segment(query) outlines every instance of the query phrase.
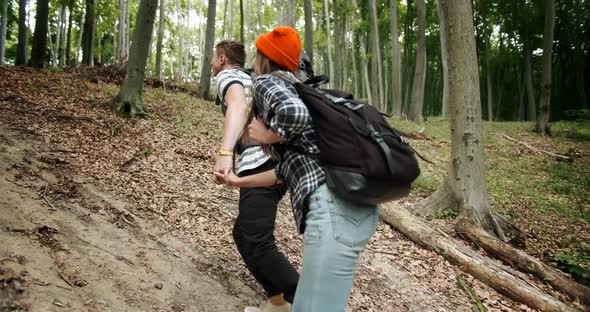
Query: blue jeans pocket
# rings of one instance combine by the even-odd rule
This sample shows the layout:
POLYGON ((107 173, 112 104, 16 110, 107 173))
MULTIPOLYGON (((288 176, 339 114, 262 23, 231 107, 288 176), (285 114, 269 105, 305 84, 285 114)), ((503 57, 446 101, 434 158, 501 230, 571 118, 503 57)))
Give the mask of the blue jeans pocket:
POLYGON ((373 205, 358 205, 333 196, 328 200, 334 202, 330 206, 330 211, 332 222, 333 235, 335 240, 350 247, 358 247, 363 248, 374 233, 376 229, 377 219, 377 207, 373 205))

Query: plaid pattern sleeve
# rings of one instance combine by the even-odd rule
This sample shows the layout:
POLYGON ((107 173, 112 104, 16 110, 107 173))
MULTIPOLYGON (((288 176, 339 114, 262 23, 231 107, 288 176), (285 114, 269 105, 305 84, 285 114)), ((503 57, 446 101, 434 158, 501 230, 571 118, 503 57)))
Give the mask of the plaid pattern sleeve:
MULTIPOLYGON (((259 108, 265 123, 279 135, 286 139, 283 143, 279 143, 274 146, 280 156, 280 163, 276 169, 277 175, 285 180, 289 187, 294 217, 299 229, 302 234, 305 228, 306 198, 310 194, 325 182, 325 175, 318 161, 319 151, 317 137, 312 125, 312 120, 304 103, 300 100, 294 87, 282 79, 272 75, 262 75, 253 83, 253 92, 256 104, 259 108)), ((280 74, 294 79, 293 73, 280 71, 280 74)))

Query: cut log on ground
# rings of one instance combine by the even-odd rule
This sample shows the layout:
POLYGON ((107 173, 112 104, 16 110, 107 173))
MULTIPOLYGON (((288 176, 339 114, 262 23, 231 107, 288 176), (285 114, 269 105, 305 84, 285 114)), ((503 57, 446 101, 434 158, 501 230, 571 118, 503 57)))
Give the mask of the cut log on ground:
POLYGON ((544 154, 558 158, 565 160, 572 160, 572 158, 564 155, 551 152, 536 148, 524 142, 519 141, 507 135, 503 134, 501 134, 501 136, 510 141, 524 146, 530 150, 536 153, 539 153, 544 154))
POLYGON ((428 249, 436 251, 450 261, 460 266, 467 272, 505 296, 525 304, 530 307, 541 311, 556 312, 572 312, 577 310, 531 286, 526 280, 512 273, 510 267, 495 262, 480 255, 471 249, 460 245, 442 235, 429 225, 413 215, 409 211, 395 203, 390 203, 381 207, 380 214, 383 220, 415 242, 428 249))
POLYGON ((478 227, 471 221, 465 218, 461 218, 456 223, 455 230, 461 235, 485 250, 491 255, 501 260, 515 268, 521 271, 532 274, 541 280, 547 282, 555 289, 575 299, 579 300, 586 305, 590 305, 590 288, 580 284, 568 278, 561 273, 528 254, 505 243, 478 227))

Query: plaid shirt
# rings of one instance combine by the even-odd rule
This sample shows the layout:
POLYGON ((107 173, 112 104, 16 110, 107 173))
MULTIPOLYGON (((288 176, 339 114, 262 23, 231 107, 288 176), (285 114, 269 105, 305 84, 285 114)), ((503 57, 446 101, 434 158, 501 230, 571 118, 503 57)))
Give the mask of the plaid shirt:
MULTIPOLYGON (((280 162, 276 169, 277 176, 288 184, 291 195, 293 213, 300 232, 303 233, 305 226, 305 215, 307 211, 306 198, 310 194, 325 182, 325 175, 317 160, 319 155, 318 140, 312 124, 312 119, 305 105, 298 96, 297 92, 293 86, 284 80, 273 75, 261 75, 253 82, 253 93, 257 110, 266 124, 276 133, 285 139, 282 143, 278 143, 273 146, 280 158, 280 162)), ((291 72, 277 71, 278 74, 295 81, 295 77, 291 72)))

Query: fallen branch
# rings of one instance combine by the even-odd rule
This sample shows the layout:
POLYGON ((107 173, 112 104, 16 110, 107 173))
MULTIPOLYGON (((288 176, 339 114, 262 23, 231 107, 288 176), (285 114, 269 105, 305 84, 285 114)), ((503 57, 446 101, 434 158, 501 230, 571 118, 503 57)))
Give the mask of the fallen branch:
POLYGON ((442 236, 428 224, 413 215, 407 210, 396 204, 381 206, 380 213, 383 220, 415 242, 428 249, 436 251, 450 261, 459 265, 467 272, 496 290, 503 295, 525 304, 530 307, 542 311, 559 312, 577 311, 567 305, 533 287, 523 278, 512 273, 510 268, 486 258, 468 248, 459 245, 452 240, 442 236))
POLYGON ((579 284, 568 278, 561 273, 528 254, 501 241, 481 228, 476 226, 473 222, 465 218, 461 218, 457 223, 455 228, 459 234, 466 238, 485 250, 493 256, 516 268, 521 271, 532 274, 542 281, 545 281, 555 289, 575 299, 579 300, 585 304, 590 306, 590 288, 583 285, 579 284))
POLYGON ((505 134, 501 134, 501 136, 512 142, 522 145, 534 152, 536 153, 540 153, 555 157, 566 160, 571 160, 572 158, 567 156, 547 151, 540 149, 538 149, 524 142, 520 141, 517 140, 505 134))

